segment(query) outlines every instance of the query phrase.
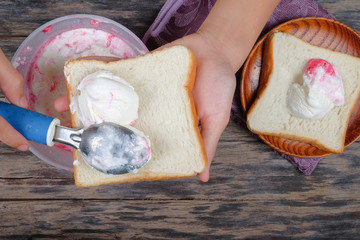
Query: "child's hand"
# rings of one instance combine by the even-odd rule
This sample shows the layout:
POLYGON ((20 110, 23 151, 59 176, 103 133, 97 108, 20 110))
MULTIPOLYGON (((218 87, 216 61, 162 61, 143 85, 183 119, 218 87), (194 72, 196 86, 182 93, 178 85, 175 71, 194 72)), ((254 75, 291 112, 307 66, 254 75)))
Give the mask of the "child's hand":
POLYGON ((259 35, 264 25, 280 0, 267 1, 263 0, 254 1, 236 0, 218 0, 209 14, 196 33, 182 38, 171 43, 169 45, 180 44, 189 47, 196 55, 198 62, 197 75, 195 85, 193 90, 193 94, 201 126, 201 131, 209 162, 208 168, 197 176, 202 181, 208 181, 209 177, 209 168, 216 151, 218 141, 229 120, 233 97, 236 85, 235 74, 242 65, 259 35))
POLYGON ((236 85, 235 71, 229 60, 218 46, 214 46, 204 37, 200 34, 195 33, 164 46, 175 45, 184 45, 191 49, 197 57, 197 71, 193 94, 200 125, 201 125, 201 133, 205 147, 209 163, 207 169, 198 175, 199 179, 205 182, 209 180, 209 173, 210 165, 215 154, 217 145, 221 135, 229 121, 232 102, 236 85))
MULTIPOLYGON (((24 96, 23 89, 23 79, 22 77, 11 64, 0 49, 0 88, 6 97, 11 103, 24 108, 28 108, 28 104, 24 96)), ((18 149, 23 151, 28 150, 29 146, 29 142, 6 121, 0 116, 0 141, 10 146, 18 149)))

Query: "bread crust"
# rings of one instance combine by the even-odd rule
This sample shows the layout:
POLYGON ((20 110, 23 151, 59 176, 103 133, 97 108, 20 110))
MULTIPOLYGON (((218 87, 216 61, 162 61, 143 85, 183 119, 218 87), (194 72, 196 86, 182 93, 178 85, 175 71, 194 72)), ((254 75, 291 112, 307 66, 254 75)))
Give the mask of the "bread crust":
POLYGON ((194 87, 196 78, 197 62, 196 56, 189 50, 190 56, 191 54, 190 61, 190 68, 191 68, 188 75, 188 80, 186 84, 185 83, 185 87, 187 90, 188 98, 190 102, 193 119, 193 127, 197 134, 197 139, 201 146, 202 146, 201 151, 202 153, 203 163, 206 167, 208 164, 207 154, 206 152, 201 134, 200 129, 199 131, 198 115, 196 110, 196 106, 193 98, 192 91, 194 87))
MULTIPOLYGON (((263 51, 263 59, 261 67, 260 77, 259 82, 259 86, 257 92, 257 96, 254 101, 249 110, 248 111, 247 116, 249 116, 252 112, 262 95, 268 85, 268 84, 273 73, 273 65, 274 65, 272 60, 273 58, 273 34, 270 34, 265 40, 263 49, 267 51, 263 51)), ((247 120, 247 125, 250 130, 249 125, 247 120)))
MULTIPOLYGON (((100 180, 95 183, 88 184, 84 183, 78 179, 79 173, 77 164, 74 162, 81 157, 81 153, 77 150, 73 150, 74 172, 75 184, 80 187, 86 187, 120 183, 142 181, 154 181, 171 179, 191 177, 196 175, 199 173, 194 171, 192 174, 172 175, 156 175, 156 173, 142 173, 140 176, 135 173, 128 176, 130 177, 125 179, 120 180, 118 179, 110 180, 107 178, 104 180, 100 180)), ((202 161, 204 167, 203 170, 205 169, 208 163, 206 151, 203 142, 198 124, 198 117, 195 104, 193 99, 192 92, 195 82, 196 78, 197 60, 195 56, 190 49, 186 48, 190 56, 189 66, 188 64, 189 69, 186 82, 184 85, 190 104, 190 108, 192 119, 193 124, 193 128, 196 134, 196 139, 199 144, 201 153, 202 161)), ((94 61, 98 62, 102 64, 113 64, 117 61, 102 61, 91 59, 78 59, 76 60, 72 59, 67 61, 65 65, 65 76, 68 76, 67 71, 68 67, 74 62, 93 63, 94 61)), ((71 103, 71 85, 68 79, 66 79, 67 95, 69 103, 71 103)), ((76 121, 77 117, 74 113, 70 113, 72 126, 76 128, 76 121)), ((161 51, 167 49, 165 48, 157 51, 161 51)), ((124 60, 117 60, 120 61, 126 61, 124 60)), ((150 54, 155 54, 151 52, 150 54)), ((139 56, 138 58, 143 56, 139 56)))

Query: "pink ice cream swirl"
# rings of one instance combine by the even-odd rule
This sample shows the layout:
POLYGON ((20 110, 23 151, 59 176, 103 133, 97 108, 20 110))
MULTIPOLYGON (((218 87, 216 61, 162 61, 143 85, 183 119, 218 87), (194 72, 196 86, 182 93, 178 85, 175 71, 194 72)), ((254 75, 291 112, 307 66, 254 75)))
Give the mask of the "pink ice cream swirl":
POLYGON ((306 74, 310 80, 310 87, 319 92, 325 95, 332 101, 335 106, 339 106, 344 104, 344 89, 342 79, 337 68, 325 60, 323 59, 310 59, 307 64, 306 69, 306 74))
POLYGON ((290 86, 288 96, 288 106, 291 114, 296 117, 308 119, 321 119, 334 107, 343 105, 345 100, 344 93, 344 89, 342 79, 337 68, 324 59, 310 59, 306 64, 305 72, 303 75, 303 83, 295 82, 290 86))

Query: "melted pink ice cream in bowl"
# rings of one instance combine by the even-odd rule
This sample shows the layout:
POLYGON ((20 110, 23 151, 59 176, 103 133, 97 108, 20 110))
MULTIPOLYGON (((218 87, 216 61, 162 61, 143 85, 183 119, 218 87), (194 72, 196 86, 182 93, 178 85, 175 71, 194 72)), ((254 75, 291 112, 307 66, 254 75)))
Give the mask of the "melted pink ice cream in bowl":
MULTIPOLYGON (((70 116, 69 112, 59 113, 54 110, 53 105, 55 99, 66 95, 66 88, 63 70, 64 64, 68 59, 72 58, 76 59, 81 57, 92 56, 107 56, 123 58, 130 58, 145 54, 149 51, 137 36, 120 24, 106 18, 94 15, 80 15, 71 15, 55 19, 41 26, 28 36, 20 46, 12 59, 12 63, 17 70, 21 73, 24 78, 24 91, 28 101, 30 109, 53 117, 59 118, 62 126, 70 126, 70 116)), ((30 147, 30 151, 46 162, 56 167, 72 171, 73 169, 72 152, 68 149, 60 145, 53 147, 49 147, 41 144, 31 143, 30 147)))

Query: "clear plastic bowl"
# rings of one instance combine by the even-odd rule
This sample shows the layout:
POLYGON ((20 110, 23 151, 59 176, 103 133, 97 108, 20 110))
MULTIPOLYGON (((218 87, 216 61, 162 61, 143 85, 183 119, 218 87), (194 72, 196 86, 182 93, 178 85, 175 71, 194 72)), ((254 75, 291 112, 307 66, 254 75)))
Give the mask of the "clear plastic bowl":
MULTIPOLYGON (((131 47, 139 55, 147 53, 149 51, 139 38, 129 30, 120 24, 114 21, 101 16, 84 14, 75 14, 57 18, 42 25, 29 35, 18 48, 11 61, 12 63, 24 78, 24 82, 26 82, 28 76, 29 68, 36 54, 42 46, 55 36, 67 31, 82 28, 92 28, 104 31, 119 37, 131 47), (50 27, 52 31, 47 31, 50 27)), ((58 168, 73 172, 73 167, 72 152, 56 147, 50 147, 33 142, 30 142, 30 151, 35 155, 47 163, 58 168)))

